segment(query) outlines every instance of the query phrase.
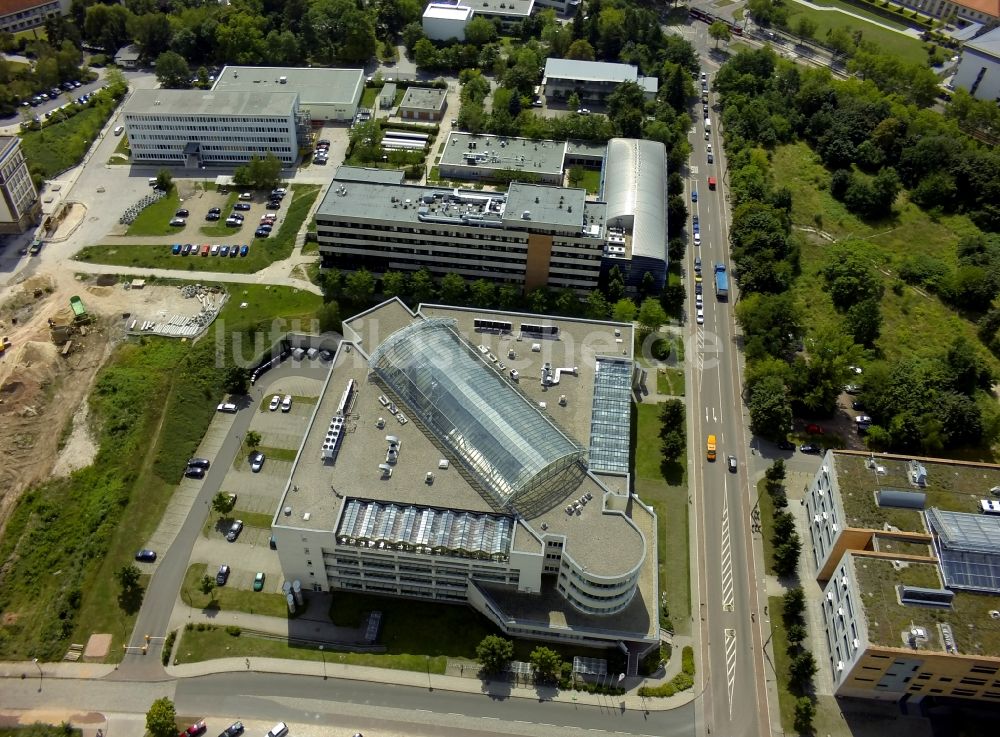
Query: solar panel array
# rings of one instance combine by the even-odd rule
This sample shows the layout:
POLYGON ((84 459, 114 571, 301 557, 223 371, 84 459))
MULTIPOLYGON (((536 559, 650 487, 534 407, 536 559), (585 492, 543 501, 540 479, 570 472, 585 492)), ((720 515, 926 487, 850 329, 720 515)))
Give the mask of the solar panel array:
POLYGON ((1000 594, 1000 518, 983 515, 948 511, 932 508, 927 511, 927 519, 934 537, 934 544, 946 586, 953 588, 1000 594))
POLYGON ((591 470, 625 474, 629 469, 630 410, 633 366, 631 362, 607 357, 599 357, 596 361, 596 368, 592 404, 590 439, 589 466, 591 470))
POLYGON ((345 542, 362 542, 393 548, 401 545, 406 549, 422 552, 441 551, 491 556, 506 556, 509 552, 513 529, 513 520, 507 516, 351 499, 347 502, 337 533, 338 538, 345 542))

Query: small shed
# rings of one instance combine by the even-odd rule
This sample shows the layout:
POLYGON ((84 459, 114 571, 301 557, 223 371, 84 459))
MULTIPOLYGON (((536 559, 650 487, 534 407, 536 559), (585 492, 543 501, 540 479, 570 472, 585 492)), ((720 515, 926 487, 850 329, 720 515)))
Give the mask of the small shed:
POLYGON ((397 89, 396 83, 385 83, 380 92, 378 99, 378 105, 380 110, 387 111, 391 110, 394 106, 397 89))

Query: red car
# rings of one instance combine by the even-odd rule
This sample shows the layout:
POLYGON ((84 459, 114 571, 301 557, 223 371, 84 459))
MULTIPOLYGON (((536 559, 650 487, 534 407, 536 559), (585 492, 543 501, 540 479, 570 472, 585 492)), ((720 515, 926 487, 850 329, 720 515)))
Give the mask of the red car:
POLYGON ((819 435, 823 435, 825 431, 822 427, 816 424, 808 424, 805 428, 805 432, 811 434, 819 435))
POLYGON ((202 720, 190 725, 184 732, 179 733, 178 737, 197 737, 207 731, 206 721, 202 720))

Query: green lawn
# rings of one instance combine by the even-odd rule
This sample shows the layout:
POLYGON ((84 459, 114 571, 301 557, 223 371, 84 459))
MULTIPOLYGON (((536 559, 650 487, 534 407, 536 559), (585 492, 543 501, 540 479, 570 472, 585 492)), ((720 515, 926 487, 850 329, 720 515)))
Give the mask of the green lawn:
MULTIPOLYGON (((834 28, 845 27, 849 33, 860 31, 864 40, 872 41, 884 51, 912 63, 926 63, 927 55, 921 41, 898 32, 886 29, 869 22, 838 12, 815 9, 793 2, 788 4, 788 28, 794 31, 798 18, 803 17, 811 19, 816 24, 815 39, 824 42, 829 32, 834 28)), ((852 6, 852 11, 860 10, 852 6)), ((892 23, 883 20, 888 26, 892 23)))
POLYGON ((242 510, 237 507, 225 514, 220 514, 212 510, 202 530, 202 536, 207 537, 212 537, 216 535, 224 535, 228 530, 233 522, 238 519, 244 522, 245 527, 256 527, 261 529, 270 530, 273 515, 269 514, 242 510))
POLYGON ((181 632, 180 639, 175 651, 175 663, 190 663, 229 657, 264 657, 286 659, 324 661, 330 663, 338 663, 443 674, 447 663, 445 656, 430 657, 422 655, 340 652, 328 643, 322 653, 317 647, 287 644, 284 640, 264 638, 246 634, 236 637, 230 635, 223 629, 204 629, 185 630, 181 632))
POLYGON ((287 210, 285 218, 276 234, 266 239, 254 238, 251 242, 247 257, 230 258, 190 256, 173 256, 170 245, 103 245, 86 247, 77 253, 75 258, 81 261, 144 268, 181 269, 192 272, 205 271, 240 273, 253 273, 266 267, 275 261, 285 259, 291 255, 297 234, 318 194, 320 188, 315 185, 292 185, 292 201, 287 210))
MULTIPOLYGON (((857 218, 829 194, 829 174, 809 147, 803 143, 776 147, 772 160, 775 180, 783 182, 793 191, 792 223, 798 227, 820 228, 838 240, 851 236, 869 240, 872 262, 890 275, 884 275, 885 292, 881 302, 883 320, 882 337, 877 343, 878 350, 889 360, 910 356, 938 356, 948 349, 957 334, 965 335, 974 345, 978 342, 975 326, 932 295, 926 296, 907 286, 898 297, 890 288, 904 258, 917 253, 926 254, 952 268, 956 265, 955 247, 961 236, 978 232, 965 215, 943 216, 933 219, 901 195, 895 206, 897 214, 887 221, 867 223, 857 218)), ((842 318, 834 309, 819 271, 826 263, 829 241, 799 231, 796 241, 801 247, 802 274, 796 281, 793 289, 808 328, 813 331, 841 323, 842 318)), ((995 371, 1000 371, 1000 361, 984 351, 982 355, 995 371)))
POLYGON ((374 108, 380 92, 381 92, 381 88, 373 87, 365 87, 359 105, 364 108, 370 109, 374 108))
MULTIPOLYGON (((180 207, 179 195, 175 186, 163 197, 158 201, 145 208, 128 228, 126 235, 131 236, 156 236, 171 235, 180 232, 185 228, 170 226, 169 222, 180 207)), ((143 192, 144 196, 149 192, 143 192)))
MULTIPOLYGON (((852 3, 846 0, 810 0, 813 4, 842 10, 859 15, 861 15, 870 20, 879 22, 902 30, 910 27, 900 20, 890 18, 881 16, 868 8, 862 3, 852 3)), ((792 4, 793 8, 797 4, 793 2, 792 4)))
POLYGON ((657 369, 657 392, 662 395, 681 396, 685 396, 685 375, 683 369, 671 368, 657 369))
POLYGON ((82 160, 92 142, 96 140, 101 130, 118 105, 105 90, 93 105, 82 110, 66 120, 44 126, 41 130, 22 132, 21 137, 23 152, 31 172, 49 178, 60 172, 77 164, 82 160))
POLYGON ((205 610, 238 611, 274 617, 287 618, 288 610, 285 595, 278 593, 256 592, 248 589, 237 589, 230 585, 218 586, 208 595, 201 592, 200 585, 206 573, 214 577, 216 569, 208 572, 206 564, 197 563, 190 566, 187 570, 180 594, 183 601, 190 606, 205 610))
POLYGON ((583 169, 583 178, 572 186, 585 188, 588 194, 597 194, 600 184, 600 178, 601 174, 600 170, 583 169))
POLYGON ((112 155, 107 162, 110 165, 128 165, 131 163, 130 159, 131 153, 127 135, 123 133, 120 137, 119 141, 112 155))
POLYGON ((635 427, 633 434, 636 443, 635 458, 635 487, 641 499, 655 509, 658 517, 658 566, 660 574, 660 589, 666 597, 674 630, 680 634, 690 634, 691 598, 690 585, 688 498, 685 459, 668 468, 668 479, 663 476, 659 451, 659 405, 641 404, 637 406, 635 427))
POLYGON ((798 734, 794 727, 794 715, 796 696, 789 690, 789 667, 791 659, 788 654, 788 643, 786 629, 782 618, 783 598, 779 596, 770 596, 768 600, 770 625, 772 633, 772 645, 774 656, 773 668, 776 674, 776 683, 778 694, 782 728, 785 734, 798 734))
POLYGON ((774 523, 773 524, 775 509, 771 497, 767 493, 765 487, 767 479, 761 478, 756 485, 758 504, 762 529, 762 540, 765 569, 770 574, 774 574, 773 566, 774 562, 774 547, 772 542, 774 523))

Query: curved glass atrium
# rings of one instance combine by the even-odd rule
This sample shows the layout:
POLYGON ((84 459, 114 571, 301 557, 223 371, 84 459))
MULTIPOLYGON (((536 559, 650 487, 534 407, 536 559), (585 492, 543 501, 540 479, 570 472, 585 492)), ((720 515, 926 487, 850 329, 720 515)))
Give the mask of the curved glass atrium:
POLYGON ((372 354, 369 363, 376 376, 408 406, 411 416, 424 424, 441 444, 448 448, 471 475, 486 499, 500 510, 517 510, 528 517, 560 501, 570 487, 578 484, 584 473, 585 450, 554 424, 539 406, 520 392, 456 333, 452 319, 427 319, 408 326, 389 336, 372 354))

